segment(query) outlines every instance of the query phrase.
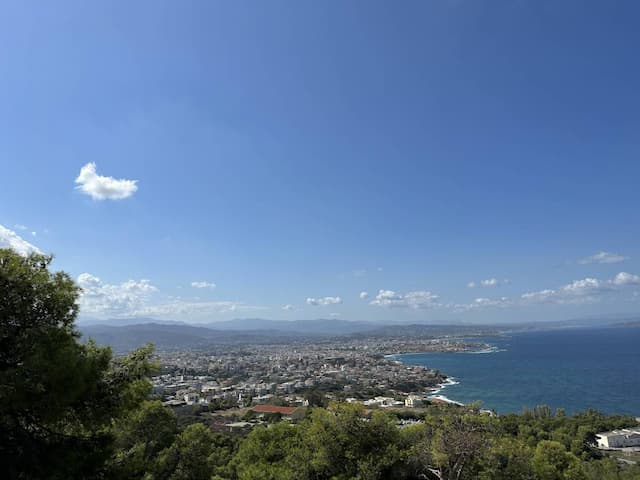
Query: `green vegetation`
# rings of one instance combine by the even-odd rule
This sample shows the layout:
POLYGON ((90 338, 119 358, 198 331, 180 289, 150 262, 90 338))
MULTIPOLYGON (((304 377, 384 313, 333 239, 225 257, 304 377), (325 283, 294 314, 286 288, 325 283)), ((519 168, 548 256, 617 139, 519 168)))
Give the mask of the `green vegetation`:
POLYGON ((333 403, 325 406, 321 393, 312 389, 306 396, 316 407, 310 409, 307 418, 295 424, 281 421, 255 427, 245 438, 212 432, 204 415, 188 416, 194 423, 180 422, 174 411, 151 399, 148 377, 156 367, 151 360, 152 348, 147 346, 123 358, 114 358, 109 349, 79 342, 74 326, 79 291, 67 274, 49 272, 51 258, 37 254, 24 258, 9 250, 0 250, 0 460, 4 478, 39 479, 97 478, 112 479, 192 479, 277 480, 472 479, 587 480, 640 479, 640 466, 622 465, 592 447, 596 432, 634 424, 632 417, 606 416, 592 409, 571 417, 543 406, 516 415, 494 416, 481 413, 478 405, 463 407, 436 405, 406 415, 380 410, 367 412, 359 405, 333 403), (398 415, 420 421, 399 426, 398 415))

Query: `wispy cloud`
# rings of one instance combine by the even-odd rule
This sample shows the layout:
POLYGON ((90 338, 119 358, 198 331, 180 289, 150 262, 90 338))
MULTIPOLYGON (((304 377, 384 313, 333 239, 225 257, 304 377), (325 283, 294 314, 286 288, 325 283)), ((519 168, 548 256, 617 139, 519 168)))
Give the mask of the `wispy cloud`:
POLYGON ((104 283, 100 278, 88 273, 83 273, 78 277, 77 282, 82 289, 80 300, 81 313, 104 318, 113 317, 133 317, 146 316, 166 318, 181 318, 192 319, 196 317, 206 318, 210 315, 233 312, 245 312, 262 310, 266 307, 254 306, 235 301, 202 301, 197 298, 168 297, 159 300, 155 294, 159 291, 149 280, 131 280, 118 284, 112 284, 104 283))
POLYGON ((612 278, 607 280, 602 280, 590 277, 575 281, 555 289, 547 289, 534 292, 525 293, 521 297, 522 302, 526 304, 537 303, 578 304, 598 302, 608 295, 628 291, 628 287, 640 285, 640 276, 622 271, 612 278))
POLYGON ((214 289, 216 286, 216 284, 212 282, 202 281, 194 281, 190 283, 193 288, 202 289, 214 289))
POLYGON ((361 291, 359 295, 359 298, 365 300, 363 299, 367 299, 369 297, 369 293, 365 291, 361 291))
POLYGON ((601 251, 600 252, 585 258, 578 260, 578 264, 613 264, 623 262, 629 258, 616 253, 601 251))
POLYGON ((191 319, 196 317, 205 318, 211 315, 226 313, 247 312, 265 310, 266 307, 248 305, 241 302, 229 301, 192 301, 184 299, 177 299, 172 301, 151 305, 145 305, 132 312, 132 316, 147 316, 167 318, 184 318, 191 319))
POLYGON ((98 175, 96 171, 96 164, 91 162, 82 167, 78 176, 75 181, 79 190, 97 200, 104 200, 108 199, 115 200, 128 198, 138 190, 137 180, 120 179, 116 179, 112 177, 98 175))
POLYGON ((438 302, 439 296, 429 291, 414 291, 403 294, 390 290, 383 290, 381 289, 370 303, 370 305, 393 308, 402 308, 419 309, 432 308, 440 305, 438 302))
POLYGON ((13 231, 1 225, 0 226, 0 248, 10 248, 14 250, 19 254, 25 256, 31 253, 41 253, 41 251, 35 246, 25 240, 13 231))
MULTIPOLYGON (((456 312, 475 310, 485 308, 524 307, 545 304, 570 305, 578 305, 599 302, 610 296, 627 292, 634 287, 640 286, 640 276, 625 272, 621 272, 610 279, 600 279, 589 277, 571 282, 556 288, 550 288, 524 293, 517 297, 510 298, 506 297, 492 298, 480 297, 467 304, 450 304, 445 306, 456 312)), ((634 295, 639 292, 632 291, 634 295)))
POLYGON ((342 298, 339 296, 332 297, 331 295, 326 297, 321 297, 317 298, 313 297, 307 297, 305 302, 309 305, 316 306, 325 306, 338 304, 342 304, 342 298))
POLYGON ((510 282, 508 279, 504 279, 500 280, 494 277, 490 278, 477 281, 470 281, 467 285, 468 288, 485 287, 495 287, 508 284, 510 282))
POLYGON ((286 304, 281 307, 283 311, 291 311, 295 310, 295 307, 293 305, 289 304, 286 304))

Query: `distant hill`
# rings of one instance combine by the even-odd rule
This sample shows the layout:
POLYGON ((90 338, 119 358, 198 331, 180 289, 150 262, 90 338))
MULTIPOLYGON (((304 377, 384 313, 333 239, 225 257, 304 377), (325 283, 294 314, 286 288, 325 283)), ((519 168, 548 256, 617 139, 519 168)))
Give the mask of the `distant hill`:
POLYGON ((227 331, 228 330, 240 331, 251 330, 269 330, 287 332, 294 332, 306 334, 339 335, 366 331, 374 329, 381 325, 370 322, 353 321, 333 319, 297 320, 292 321, 280 320, 269 320, 256 318, 252 319, 236 319, 228 321, 208 323, 206 326, 211 329, 227 331))
POLYGON ((113 319, 98 319, 86 317, 79 318, 77 323, 81 326, 94 325, 117 326, 137 325, 148 324, 152 323, 162 325, 191 325, 185 322, 174 320, 160 320, 151 318, 139 317, 111 318, 113 319))
POLYGON ((154 343, 158 350, 190 349, 212 345, 222 345, 248 343, 254 344, 296 340, 311 335, 294 331, 264 330, 216 330, 203 326, 198 326, 183 324, 169 324, 145 323, 130 325, 80 324, 79 329, 82 335, 82 340, 87 341, 91 339, 102 345, 110 345, 117 352, 125 352, 130 351, 149 342, 154 343))

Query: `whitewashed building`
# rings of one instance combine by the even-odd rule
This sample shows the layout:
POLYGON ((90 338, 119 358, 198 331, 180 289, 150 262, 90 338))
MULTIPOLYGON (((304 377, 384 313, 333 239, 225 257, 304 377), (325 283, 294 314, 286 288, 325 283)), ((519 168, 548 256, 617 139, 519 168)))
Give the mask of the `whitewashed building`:
POLYGON ((601 448, 615 448, 636 447, 640 447, 640 427, 616 430, 608 432, 603 432, 596 435, 597 445, 601 448))

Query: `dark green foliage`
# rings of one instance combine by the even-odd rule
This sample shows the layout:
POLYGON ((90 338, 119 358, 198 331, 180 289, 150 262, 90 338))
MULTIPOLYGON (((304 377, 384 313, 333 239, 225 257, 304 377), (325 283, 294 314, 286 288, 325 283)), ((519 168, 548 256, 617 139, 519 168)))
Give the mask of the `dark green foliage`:
POLYGON ((160 452, 155 464, 151 478, 166 480, 208 480, 216 475, 228 476, 228 465, 231 459, 231 453, 232 443, 227 439, 212 432, 202 424, 197 423, 189 426, 177 436, 171 446, 160 452))
POLYGON ((0 460, 5 478, 94 478, 102 472, 106 460, 112 452, 112 436, 109 431, 112 421, 138 405, 150 391, 146 378, 152 367, 149 360, 151 348, 142 349, 119 361, 113 361, 110 349, 99 347, 92 343, 82 345, 74 328, 79 290, 68 275, 60 272, 52 273, 48 270, 52 257, 35 254, 23 257, 8 249, 0 249, 0 381, 0 460))

